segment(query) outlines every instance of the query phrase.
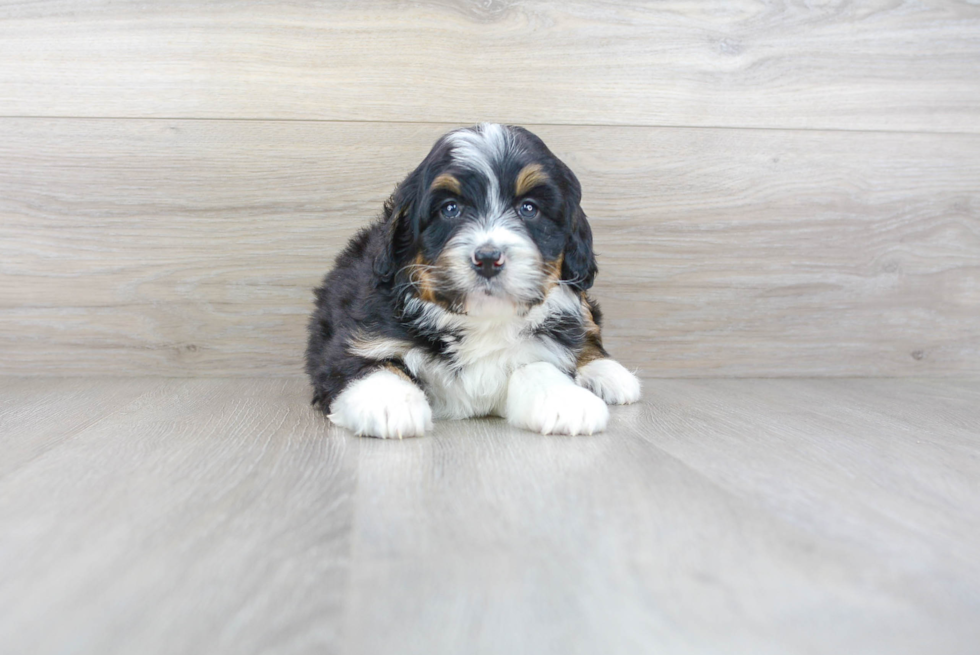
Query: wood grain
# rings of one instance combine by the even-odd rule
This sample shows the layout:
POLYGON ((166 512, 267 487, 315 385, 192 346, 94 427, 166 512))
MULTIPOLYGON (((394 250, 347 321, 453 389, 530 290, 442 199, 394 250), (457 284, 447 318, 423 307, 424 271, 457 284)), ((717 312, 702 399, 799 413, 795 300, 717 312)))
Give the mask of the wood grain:
POLYGON ((10 472, 43 455, 50 450, 126 407, 133 404, 165 384, 165 379, 152 378, 110 379, 99 382, 95 393, 86 385, 77 380, 50 378, 0 378, 0 434, 4 435, 0 460, 0 478, 10 472))
MULTIPOLYGON (((0 640, 11 653, 85 652, 90 653, 278 653, 337 652, 342 639, 339 629, 344 604, 358 441, 323 438, 324 424, 308 407, 299 382, 231 380, 217 382, 155 379, 140 382, 155 389, 80 430, 54 448, 38 440, 45 453, 14 468, 0 480, 0 640)), ((134 385, 134 380, 74 380, 69 391, 63 381, 45 380, 51 390, 29 403, 37 421, 1 438, 23 440, 63 412, 59 396, 86 396, 96 407, 112 401, 120 384, 134 385)), ((0 420, 22 407, 3 403, 0 420)))
POLYGON ((968 2, 886 0, 822 3, 728 1, 622 2, 497 0, 470 3, 456 0, 284 3, 174 1, 163 3, 57 0, 0 4, 0 115, 315 119, 334 120, 607 124, 911 130, 979 132, 980 7, 968 2))
POLYGON ((895 652, 968 652, 980 632, 972 623, 980 572, 973 554, 980 543, 975 459, 978 449, 977 385, 937 387, 904 381, 695 381, 647 380, 643 405, 614 409, 609 433, 587 440, 558 440, 517 433, 495 420, 455 423, 452 431, 391 448, 384 442, 365 441, 360 451, 360 489, 372 491, 358 500, 347 627, 352 652, 462 652, 475 642, 489 653, 683 652, 746 653, 895 652), (369 629, 386 616, 387 631, 369 629))
MULTIPOLYGON (((779 131, 532 126, 582 178, 601 268, 595 293, 607 312, 606 336, 611 352, 629 365, 656 376, 851 375, 960 375, 980 372, 980 197, 980 136, 779 131)), ((0 370, 15 374, 299 375, 312 289, 353 232, 378 214, 383 200, 447 126, 241 121, 85 120, 5 119, 0 122, 0 370)))
POLYGON ((310 410, 303 380, 248 379, 138 380, 0 380, 0 391, 31 387, 0 402, 0 439, 29 443, 35 426, 7 420, 30 413, 38 425, 62 419, 61 398, 87 397, 94 406, 116 408, 55 446, 38 434, 41 456, 21 461, 0 478, 0 641, 9 652, 142 653, 574 653, 973 653, 980 636, 980 564, 980 383, 944 380, 644 380, 645 400, 636 406, 613 408, 608 432, 590 438, 545 437, 512 429, 499 420, 439 422, 430 437, 399 442, 354 438, 310 410), (131 402, 119 401, 120 384, 148 386, 131 402))

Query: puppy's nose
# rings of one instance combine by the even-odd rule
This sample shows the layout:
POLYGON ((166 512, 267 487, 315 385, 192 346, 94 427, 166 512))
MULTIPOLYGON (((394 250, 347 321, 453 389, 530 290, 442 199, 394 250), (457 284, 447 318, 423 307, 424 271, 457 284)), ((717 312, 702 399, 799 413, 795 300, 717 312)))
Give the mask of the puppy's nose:
POLYGON ((472 264, 477 273, 486 278, 490 278, 495 276, 500 273, 504 265, 504 261, 503 256, 500 250, 490 247, 480 247, 474 252, 473 257, 472 264))

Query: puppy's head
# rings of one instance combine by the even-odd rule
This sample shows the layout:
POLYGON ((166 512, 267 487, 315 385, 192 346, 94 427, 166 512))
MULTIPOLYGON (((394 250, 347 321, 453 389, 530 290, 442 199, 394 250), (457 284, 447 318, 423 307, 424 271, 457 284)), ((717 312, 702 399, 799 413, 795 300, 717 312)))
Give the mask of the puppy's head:
POLYGON ((387 249, 377 261, 377 272, 386 279, 393 278, 402 292, 439 305, 452 312, 477 315, 507 311, 521 312, 541 302, 553 285, 564 284, 581 291, 590 287, 597 271, 590 226, 580 206, 581 188, 576 176, 533 133, 518 127, 487 124, 453 131, 439 139, 427 157, 398 188, 386 206, 387 249))

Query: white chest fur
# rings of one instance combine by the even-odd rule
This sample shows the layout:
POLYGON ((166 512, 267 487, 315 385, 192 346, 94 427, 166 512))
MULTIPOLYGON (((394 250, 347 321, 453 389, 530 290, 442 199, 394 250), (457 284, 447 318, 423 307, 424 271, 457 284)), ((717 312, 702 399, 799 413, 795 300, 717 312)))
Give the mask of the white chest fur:
POLYGON ((578 299, 564 287, 556 287, 544 302, 523 316, 514 314, 499 306, 480 306, 465 315, 430 315, 427 319, 449 323, 458 337, 447 342, 448 358, 437 358, 419 348, 412 349, 404 357, 405 364, 413 374, 421 380, 435 417, 445 419, 455 419, 489 415, 502 415, 511 374, 519 368, 533 362, 549 362, 562 369, 573 367, 573 355, 565 348, 534 334, 534 328, 555 310, 578 308, 578 299))

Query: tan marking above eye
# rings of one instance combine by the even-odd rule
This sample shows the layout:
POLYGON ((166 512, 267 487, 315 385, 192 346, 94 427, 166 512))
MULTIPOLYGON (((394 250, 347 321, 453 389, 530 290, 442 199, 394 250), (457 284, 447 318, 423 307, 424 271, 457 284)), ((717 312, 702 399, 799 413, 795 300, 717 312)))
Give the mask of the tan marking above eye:
POLYGON ((547 183, 550 179, 548 175, 544 171, 540 164, 534 163, 524 167, 517 176, 515 186, 515 195, 519 197, 524 195, 537 186, 547 183))
POLYGON ((461 195, 461 186, 459 180, 450 174, 443 173, 437 176, 430 187, 431 192, 440 189, 447 190, 458 195, 461 195))

